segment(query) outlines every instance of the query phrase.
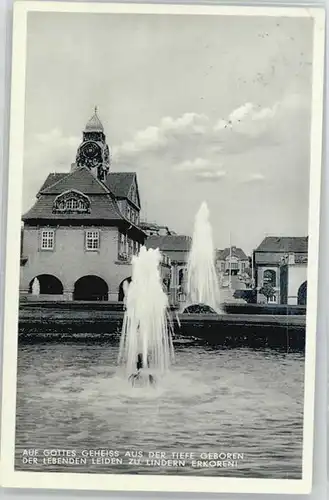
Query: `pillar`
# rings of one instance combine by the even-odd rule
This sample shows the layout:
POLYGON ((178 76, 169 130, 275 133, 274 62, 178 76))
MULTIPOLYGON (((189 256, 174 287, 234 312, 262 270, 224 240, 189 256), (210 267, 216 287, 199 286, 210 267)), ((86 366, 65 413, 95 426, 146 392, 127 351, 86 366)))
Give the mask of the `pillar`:
POLYGON ((66 301, 72 301, 73 299, 73 295, 74 289, 68 288, 64 288, 63 293, 63 299, 66 301))

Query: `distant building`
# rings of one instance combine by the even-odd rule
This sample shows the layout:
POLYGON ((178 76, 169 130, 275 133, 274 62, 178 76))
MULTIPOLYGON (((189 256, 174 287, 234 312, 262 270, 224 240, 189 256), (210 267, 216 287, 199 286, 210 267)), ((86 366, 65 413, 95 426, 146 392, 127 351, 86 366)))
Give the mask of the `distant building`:
MULTIPOLYGON (((37 277, 40 285, 40 298, 47 300, 123 300, 123 283, 131 278, 131 257, 139 251, 140 246, 144 244, 147 235, 139 226, 141 204, 136 172, 110 172, 111 158, 103 128, 96 111, 88 122, 83 133, 82 141, 77 151, 76 160, 69 173, 52 173, 48 175, 36 196, 36 201, 32 207, 22 218, 24 225, 22 231, 20 293, 28 297, 32 292, 32 283, 37 277)), ((168 259, 163 264, 162 269, 164 278, 171 271, 168 259)))
POLYGON ((171 230, 166 226, 162 226, 152 222, 141 221, 139 225, 140 228, 149 236, 157 235, 158 236, 173 235, 177 234, 175 232, 171 230))
POLYGON ((287 304, 296 305, 305 305, 307 298, 307 273, 308 251, 308 237, 266 237, 254 252, 254 264, 257 293, 257 301, 260 302, 264 301, 264 296, 259 292, 266 284, 273 289, 273 296, 269 298, 269 303, 287 304))
POLYGON ((230 247, 220 250, 216 250, 216 268, 219 275, 232 273, 230 274, 234 275, 241 274, 245 273, 249 266, 249 259, 241 248, 234 246, 230 247))
POLYGON ((149 236, 146 241, 145 244, 147 248, 158 248, 165 255, 169 257, 171 265, 170 282, 168 286, 168 290, 170 294, 171 302, 174 304, 178 302, 184 302, 186 299, 186 278, 188 258, 192 240, 190 236, 167 234, 169 235, 157 235, 149 236))

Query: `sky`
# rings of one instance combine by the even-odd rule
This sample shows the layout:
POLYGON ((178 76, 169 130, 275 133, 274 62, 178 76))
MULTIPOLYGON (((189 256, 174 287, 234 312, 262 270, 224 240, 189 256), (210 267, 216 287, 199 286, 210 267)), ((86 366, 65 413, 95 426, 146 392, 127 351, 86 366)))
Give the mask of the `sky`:
POLYGON ((92 14, 28 13, 23 205, 24 212, 34 203, 36 193, 49 172, 68 172, 82 138, 82 131, 96 105, 112 152, 111 171, 133 171, 137 173, 142 205, 142 217, 168 226, 178 233, 192 235, 195 215, 204 200, 208 204, 216 248, 224 248, 231 243, 249 252, 260 244, 265 235, 307 236, 309 177, 313 20, 275 17, 92 14))

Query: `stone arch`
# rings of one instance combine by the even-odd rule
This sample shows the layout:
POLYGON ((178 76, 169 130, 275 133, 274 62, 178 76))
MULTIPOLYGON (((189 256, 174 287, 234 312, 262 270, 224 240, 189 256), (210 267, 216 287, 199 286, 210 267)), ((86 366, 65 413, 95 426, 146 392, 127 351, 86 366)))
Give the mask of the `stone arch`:
POLYGON ((95 275, 87 275, 80 278, 75 282, 74 287, 73 296, 73 300, 88 301, 108 301, 108 286, 105 280, 95 275))
POLYGON ((307 280, 300 285, 300 286, 298 290, 297 299, 298 306, 299 305, 306 305, 307 301, 307 280))
POLYGON ((55 276, 48 274, 41 274, 36 276, 30 281, 29 286, 29 293, 33 294, 32 293, 32 287, 35 277, 39 281, 40 289, 40 294, 49 295, 63 295, 63 285, 61 281, 55 276))
POLYGON ((131 277, 127 277, 120 283, 119 287, 118 296, 118 301, 123 303, 125 295, 124 289, 124 285, 126 281, 128 284, 129 285, 131 283, 132 279, 131 277))

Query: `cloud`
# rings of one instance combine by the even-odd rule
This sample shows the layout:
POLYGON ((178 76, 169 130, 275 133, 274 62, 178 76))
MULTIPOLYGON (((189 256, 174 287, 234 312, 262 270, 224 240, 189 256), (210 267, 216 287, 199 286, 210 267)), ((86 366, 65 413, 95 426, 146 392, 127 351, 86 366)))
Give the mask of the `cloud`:
POLYGON ((210 163, 208 159, 201 158, 197 158, 193 160, 187 160, 180 163, 174 166, 174 170, 186 172, 205 169, 205 168, 209 167, 210 163))
POLYGON ((249 115, 250 115, 253 110, 255 106, 251 103, 249 102, 239 107, 231 112, 227 120, 231 123, 235 123, 239 122, 249 115))
POLYGON ((195 173, 195 178, 200 181, 218 181, 223 178, 226 177, 226 173, 227 172, 218 170, 219 171, 209 171, 199 172, 195 173))
POLYGON ((265 180, 265 176, 263 174, 259 173, 251 173, 246 179, 247 182, 260 182, 265 180))
POLYGON ((36 134, 26 139, 26 148, 24 154, 24 198, 23 203, 24 209, 29 208, 33 202, 36 194, 47 176, 51 172, 66 172, 70 171, 70 166, 75 160, 77 149, 81 141, 81 137, 73 136, 65 136, 59 128, 55 128, 47 132, 36 134))
POLYGON ((189 112, 177 117, 165 116, 157 123, 135 133, 131 139, 115 146, 112 150, 114 164, 126 166, 140 164, 140 168, 146 168, 154 160, 158 161, 159 155, 172 165, 176 165, 176 169, 188 171, 204 167, 203 162, 208 162, 218 168, 219 159, 226 155, 239 154, 253 148, 275 146, 279 141, 286 140, 291 121, 298 123, 298 115, 305 105, 305 98, 296 94, 288 94, 279 101, 263 106, 248 101, 238 106, 229 112, 226 117, 220 117, 214 120, 203 114, 189 112), (284 134, 280 132, 281 128, 285 130, 284 134))
POLYGON ((113 159, 118 161, 128 156, 134 156, 135 153, 141 153, 145 151, 156 151, 164 148, 175 139, 178 140, 187 135, 192 136, 205 134, 207 130, 206 124, 208 119, 205 115, 189 112, 175 118, 169 116, 162 118, 159 124, 150 126, 143 130, 137 131, 131 140, 124 142, 120 145, 113 148, 113 159))
POLYGON ((262 133, 264 129, 267 125, 267 121, 272 119, 275 117, 279 107, 279 103, 275 103, 270 107, 262 107, 249 102, 247 102, 232 111, 226 119, 220 118, 214 126, 213 128, 214 132, 221 132, 226 129, 233 130, 238 133, 249 135, 255 135, 255 133, 262 133))
MULTIPOLYGON (((264 180, 259 173, 251 173, 241 167, 245 164, 245 155, 266 150, 266 155, 274 154, 275 147, 278 151, 284 147, 290 149, 297 143, 307 143, 306 127, 301 133, 299 124, 305 120, 305 112, 310 113, 305 97, 295 92, 284 96, 281 100, 262 106, 248 101, 236 107, 222 117, 211 117, 201 113, 187 112, 174 117, 165 116, 156 123, 135 132, 130 139, 112 146, 112 170, 135 170, 148 185, 153 177, 158 182, 163 183, 166 176, 177 182, 183 181, 172 176, 185 176, 187 182, 195 183, 217 181, 226 178, 239 182, 260 182, 264 180)), ((70 170, 71 163, 75 161, 76 152, 81 140, 79 136, 66 136, 60 128, 55 128, 49 131, 37 134, 26 139, 25 164, 26 177, 24 194, 25 206, 30 206, 38 189, 49 172, 66 172, 70 170)))

